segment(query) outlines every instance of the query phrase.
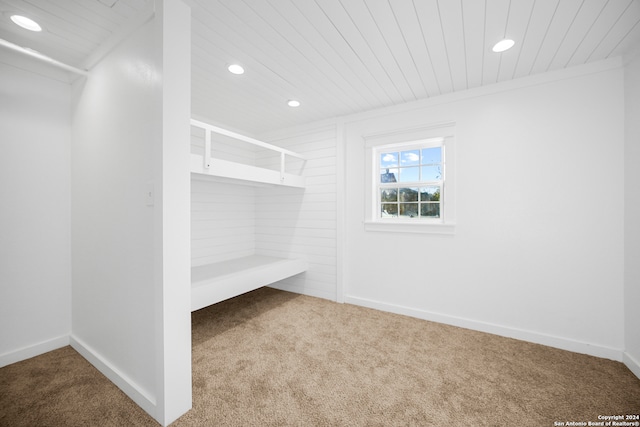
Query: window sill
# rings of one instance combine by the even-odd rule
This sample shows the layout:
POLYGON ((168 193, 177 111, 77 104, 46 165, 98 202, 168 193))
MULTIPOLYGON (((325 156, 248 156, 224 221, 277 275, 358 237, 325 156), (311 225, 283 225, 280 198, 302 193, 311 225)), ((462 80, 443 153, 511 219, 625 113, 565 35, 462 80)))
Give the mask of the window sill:
POLYGON ((451 235, 455 234, 455 223, 418 223, 414 221, 364 221, 365 231, 386 232, 404 232, 411 233, 438 234, 451 235))

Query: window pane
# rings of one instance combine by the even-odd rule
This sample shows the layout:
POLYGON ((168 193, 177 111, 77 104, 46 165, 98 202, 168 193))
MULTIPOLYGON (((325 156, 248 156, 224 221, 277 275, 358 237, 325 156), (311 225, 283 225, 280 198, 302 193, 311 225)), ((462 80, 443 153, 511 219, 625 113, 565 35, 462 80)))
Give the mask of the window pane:
POLYGON ((418 216, 418 204, 416 203, 400 203, 399 206, 399 213, 400 217, 408 217, 413 218, 418 216))
POLYGON ((398 213, 398 205, 396 204, 382 204, 381 207, 381 217, 384 218, 393 217, 397 217, 398 213))
POLYGON ((400 171, 400 178, 399 182, 414 182, 419 181, 419 167, 410 167, 406 168, 401 168, 400 171))
POLYGON ((397 167, 398 165, 398 153, 382 153, 380 156, 380 165, 382 169, 387 168, 393 167, 397 167))
POLYGON ((419 165, 420 161, 420 150, 411 150, 409 151, 404 151, 400 152, 400 158, 401 166, 410 166, 419 165))
POLYGON ((440 216, 440 203, 421 203, 420 208, 420 215, 423 217, 434 217, 439 218, 440 216))
POLYGON ((426 164, 441 163, 441 153, 442 147, 435 147, 429 148, 422 149, 422 164, 426 164))
POLYGON ((386 168, 388 169, 384 169, 381 171, 381 175, 380 182, 383 183, 387 183, 398 182, 397 178, 398 174, 398 169, 390 168, 386 168))
POLYGON ((418 200, 418 188, 400 188, 399 190, 400 198, 400 202, 417 202, 418 200))
POLYGON ((442 179, 441 165, 434 166, 422 166, 421 168, 422 176, 421 181, 431 181, 438 180, 442 179))
POLYGON ((382 189, 381 192, 381 202, 397 202, 398 200, 398 190, 394 188, 395 189, 382 189))
POLYGON ((420 188, 420 200, 423 201, 440 201, 440 187, 438 186, 431 186, 427 187, 424 187, 420 188))

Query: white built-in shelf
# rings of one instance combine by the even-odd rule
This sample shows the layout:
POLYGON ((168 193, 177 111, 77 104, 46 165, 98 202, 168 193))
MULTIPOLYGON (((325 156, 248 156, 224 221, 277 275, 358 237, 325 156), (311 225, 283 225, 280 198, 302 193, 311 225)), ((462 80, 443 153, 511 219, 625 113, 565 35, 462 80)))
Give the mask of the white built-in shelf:
POLYGON ((225 182, 234 182, 246 184, 269 185, 274 185, 301 188, 305 188, 305 179, 303 175, 292 174, 285 171, 285 162, 287 156, 305 160, 303 156, 297 153, 233 132, 197 120, 191 119, 191 125, 205 130, 205 142, 203 154, 191 154, 191 169, 192 175, 204 176, 225 182), (276 152, 280 157, 280 170, 275 170, 211 157, 211 133, 223 135, 266 149, 276 152))
POLYGON ((287 259, 257 255, 253 255, 221 262, 192 267, 191 278, 192 287, 191 292, 191 310, 194 311, 216 303, 273 283, 306 271, 308 267, 306 260, 294 259, 287 259))

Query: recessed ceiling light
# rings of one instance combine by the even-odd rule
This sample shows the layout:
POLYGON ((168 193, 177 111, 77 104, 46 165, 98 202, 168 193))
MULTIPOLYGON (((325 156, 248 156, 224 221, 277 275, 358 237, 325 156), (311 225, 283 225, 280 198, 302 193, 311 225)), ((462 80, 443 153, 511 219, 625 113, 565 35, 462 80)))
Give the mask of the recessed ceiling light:
POLYGON ((27 17, 19 15, 11 15, 10 19, 17 25, 21 27, 31 31, 38 32, 42 31, 42 27, 38 23, 27 17))
POLYGON ((292 107, 296 107, 300 106, 300 102, 292 99, 287 102, 288 106, 292 107))
POLYGON ((503 52, 509 49, 514 46, 515 42, 513 40, 509 39, 505 39, 500 41, 493 46, 492 51, 498 53, 503 52))
POLYGON ((232 64, 228 66, 228 70, 232 73, 238 75, 239 75, 244 73, 244 68, 241 66, 237 64, 232 64))

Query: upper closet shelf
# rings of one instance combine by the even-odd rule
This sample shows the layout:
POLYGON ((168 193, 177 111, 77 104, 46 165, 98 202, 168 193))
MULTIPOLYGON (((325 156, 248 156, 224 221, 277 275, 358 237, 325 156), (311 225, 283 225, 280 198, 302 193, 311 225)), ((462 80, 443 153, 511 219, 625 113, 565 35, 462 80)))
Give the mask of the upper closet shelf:
POLYGON ((304 176, 286 172, 285 167, 286 155, 306 161, 303 155, 233 132, 193 119, 191 119, 191 125, 205 130, 204 154, 191 154, 191 172, 205 176, 219 178, 225 181, 229 180, 247 184, 266 184, 301 188, 305 188, 305 180, 304 176), (276 152, 280 158, 280 169, 276 170, 220 159, 211 156, 212 141, 211 133, 223 135, 266 149, 276 152))

